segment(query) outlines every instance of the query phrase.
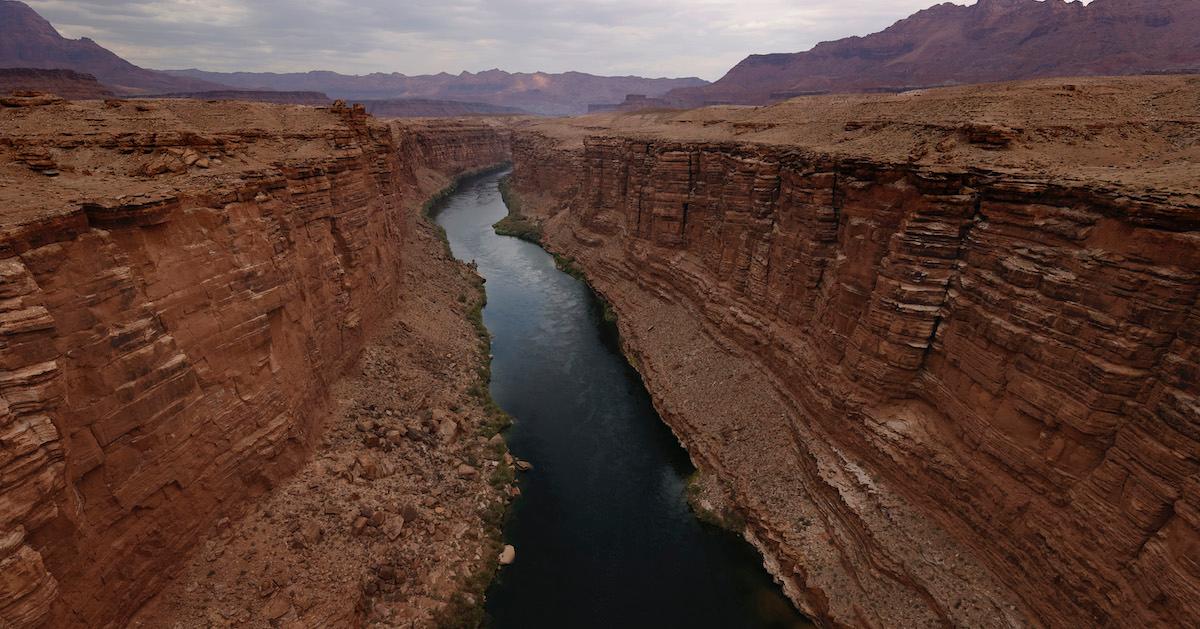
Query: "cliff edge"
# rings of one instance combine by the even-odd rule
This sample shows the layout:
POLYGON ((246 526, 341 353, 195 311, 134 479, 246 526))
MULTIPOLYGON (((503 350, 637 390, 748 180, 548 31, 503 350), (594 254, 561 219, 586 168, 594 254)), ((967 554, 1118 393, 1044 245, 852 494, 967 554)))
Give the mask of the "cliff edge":
POLYGON ((795 602, 824 626, 1191 626, 1200 621, 1200 485, 1200 202, 1194 182, 1200 159, 1200 78, 1158 77, 1135 79, 1071 79, 932 90, 891 96, 804 97, 766 108, 720 107, 673 113, 610 115, 528 123, 514 136, 514 187, 526 215, 542 217, 547 247, 576 261, 618 312, 622 336, 662 414, 714 487, 706 501, 735 510, 747 522, 744 531, 795 602))
POLYGON ((457 174, 507 160, 508 135, 484 120, 384 124, 355 109, 163 100, 66 102, 49 96, 5 98, 0 114, 0 541, 0 616, 6 626, 120 626, 175 577, 185 559, 237 561, 220 574, 239 586, 224 592, 219 578, 199 590, 185 582, 154 614, 163 625, 242 620, 354 623, 379 611, 395 584, 380 576, 409 566, 410 587, 437 585, 409 612, 423 614, 449 606, 479 553, 488 556, 488 526, 478 505, 506 499, 482 471, 469 478, 452 472, 463 460, 485 461, 476 431, 486 415, 466 391, 486 358, 466 313, 480 297, 472 275, 448 257, 433 227, 421 218, 422 204, 457 174), (430 575, 432 539, 450 536, 450 513, 463 541, 440 556, 447 574, 430 575), (367 384, 334 390, 365 349, 376 359, 362 368, 367 384), (274 507, 249 509, 250 503, 270 491, 274 507), (390 354, 370 344, 381 335, 392 341, 390 354), (436 511, 422 499, 444 492, 436 511), (394 557, 408 545, 426 552, 394 557), (229 591, 255 596, 231 602, 229 591), (419 473, 405 466, 423 459, 419 473))

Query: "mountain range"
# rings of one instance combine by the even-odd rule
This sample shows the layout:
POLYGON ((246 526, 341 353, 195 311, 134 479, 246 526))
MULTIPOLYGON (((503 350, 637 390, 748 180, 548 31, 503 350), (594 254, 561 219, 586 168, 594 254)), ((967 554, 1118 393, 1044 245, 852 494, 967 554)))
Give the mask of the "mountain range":
POLYGON ((1200 0, 1094 0, 1089 4, 1059 0, 981 0, 968 6, 945 2, 918 12, 878 33, 822 43, 805 52, 750 55, 712 85, 674 90, 666 98, 676 106, 695 106, 711 103, 759 104, 802 94, 833 92, 899 91, 913 88, 1061 76, 1115 75, 1197 71, 1200 67, 1200 0))
POLYGON ((380 110, 415 112, 471 111, 478 113, 523 111, 551 115, 586 113, 589 104, 622 100, 629 92, 660 96, 673 89, 706 85, 707 81, 696 78, 645 78, 633 76, 606 77, 577 72, 553 73, 511 73, 499 70, 471 73, 408 76, 397 73, 354 76, 325 71, 286 74, 241 72, 220 73, 197 70, 160 71, 138 67, 87 38, 75 40, 63 37, 52 25, 29 6, 17 0, 0 0, 0 68, 66 69, 90 74, 114 92, 127 95, 190 94, 244 91, 322 92, 335 99, 385 101, 380 110), (417 99, 414 103, 398 103, 400 99, 417 99), (452 103, 467 103, 468 107, 452 103))
MULTIPOLYGON (((822 43, 805 52, 750 55, 712 85, 698 78, 605 77, 582 73, 512 73, 501 70, 410 76, 398 73, 347 75, 323 70, 299 73, 211 72, 195 69, 160 71, 135 66, 90 39, 69 40, 26 4, 16 0, 0 0, 0 68, 65 69, 92 75, 108 89, 123 95, 190 94, 206 97, 235 90, 234 98, 296 101, 269 97, 270 92, 313 93, 349 100, 386 101, 378 110, 427 115, 459 111, 481 113, 526 112, 553 116, 585 113, 591 105, 623 102, 630 93, 640 98, 598 109, 655 106, 693 107, 716 103, 761 104, 807 94, 835 92, 894 92, 917 88, 1059 76, 1200 72, 1200 0, 1094 0, 1088 4, 1063 0, 981 0, 971 5, 944 3, 922 10, 877 33, 822 43)), ((54 79, 65 87, 66 75, 54 79)))
POLYGON ((51 24, 25 3, 14 0, 0 0, 0 68, 66 69, 89 74, 114 91, 127 94, 140 94, 213 90, 224 87, 207 81, 171 75, 139 67, 125 60, 88 38, 73 40, 62 37, 51 24))
POLYGON ((251 72, 221 73, 191 69, 168 71, 172 76, 224 84, 240 89, 302 91, 317 91, 348 100, 426 99, 448 101, 465 101, 518 109, 544 115, 568 115, 586 112, 589 104, 618 101, 631 93, 661 96, 673 89, 707 85, 707 81, 696 78, 645 78, 634 76, 598 76, 579 72, 549 73, 512 73, 496 69, 476 73, 468 72, 410 76, 398 73, 376 73, 365 75, 347 75, 325 71, 280 74, 251 72))

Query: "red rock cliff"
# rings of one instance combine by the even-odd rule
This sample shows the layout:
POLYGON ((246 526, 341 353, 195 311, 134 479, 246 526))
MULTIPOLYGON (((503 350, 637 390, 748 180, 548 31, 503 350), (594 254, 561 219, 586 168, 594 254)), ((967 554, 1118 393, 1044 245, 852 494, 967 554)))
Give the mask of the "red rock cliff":
POLYGON ((1200 81, 1115 81, 997 86, 902 97, 804 100, 765 110, 729 109, 534 124, 514 139, 515 183, 527 212, 544 216, 547 246, 578 261, 619 313, 622 336, 665 419, 747 522, 746 532, 794 600, 822 624, 860 626, 1193 626, 1200 620, 1200 353, 1200 211, 1193 180, 1197 155, 1186 141, 1200 125, 1193 113, 1165 104, 1194 102, 1200 81))
POLYGON ((5 205, 0 243, 0 590, 0 617, 10 626, 118 625, 159 588, 177 562, 216 518, 272 487, 306 456, 326 414, 329 386, 343 372, 396 300, 396 279, 406 268, 392 244, 406 227, 406 217, 455 173, 507 160, 507 136, 484 122, 377 123, 358 110, 169 102, 111 103, 62 103, 0 110, 0 177, 5 205))

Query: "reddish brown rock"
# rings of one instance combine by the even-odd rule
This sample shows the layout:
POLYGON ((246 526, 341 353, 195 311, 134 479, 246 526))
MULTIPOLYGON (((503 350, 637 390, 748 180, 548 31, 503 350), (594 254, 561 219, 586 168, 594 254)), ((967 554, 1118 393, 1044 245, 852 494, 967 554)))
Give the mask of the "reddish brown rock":
MULTIPOLYGON (((385 125, 356 110, 166 101, 106 104, 88 101, 0 111, 0 441, 0 618, 25 627, 41 619, 51 626, 120 624, 167 581, 171 570, 220 516, 268 490, 299 467, 313 447, 330 406, 330 387, 394 308, 406 263, 394 242, 408 234, 411 214, 454 173, 498 163, 507 157, 507 137, 484 121, 385 125), (208 161, 208 168, 142 168, 146 164, 186 156, 208 161), (36 171, 45 161, 61 172, 53 180, 36 171)), ((390 473, 390 464, 372 460, 361 473, 376 479, 390 473)))
POLYGON ((514 140, 515 182, 524 210, 543 219, 548 247, 575 260, 618 313, 623 343, 645 378, 657 406, 703 472, 712 475, 747 524, 746 533, 794 601, 821 622, 861 626, 1193 626, 1200 620, 1200 517, 1200 310, 1200 205, 1194 184, 1200 157, 1190 140, 1200 129, 1195 107, 1200 81, 1144 79, 1029 83, 942 91, 899 97, 810 98, 764 109, 713 108, 682 113, 612 116, 531 123, 514 140))

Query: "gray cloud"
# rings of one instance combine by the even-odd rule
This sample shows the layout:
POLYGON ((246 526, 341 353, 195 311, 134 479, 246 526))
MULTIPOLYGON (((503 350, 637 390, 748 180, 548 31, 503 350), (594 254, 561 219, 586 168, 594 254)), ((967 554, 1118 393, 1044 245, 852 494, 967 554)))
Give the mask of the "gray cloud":
POLYGON ((397 72, 412 74, 482 70, 497 67, 511 71, 582 71, 600 74, 636 74, 646 76, 699 76, 713 80, 749 53, 802 51, 820 41, 874 32, 930 4, 932 0, 604 0, 581 2, 538 0, 245 0, 26 0, 68 37, 87 36, 143 67, 290 72, 323 69, 348 73, 397 72))

